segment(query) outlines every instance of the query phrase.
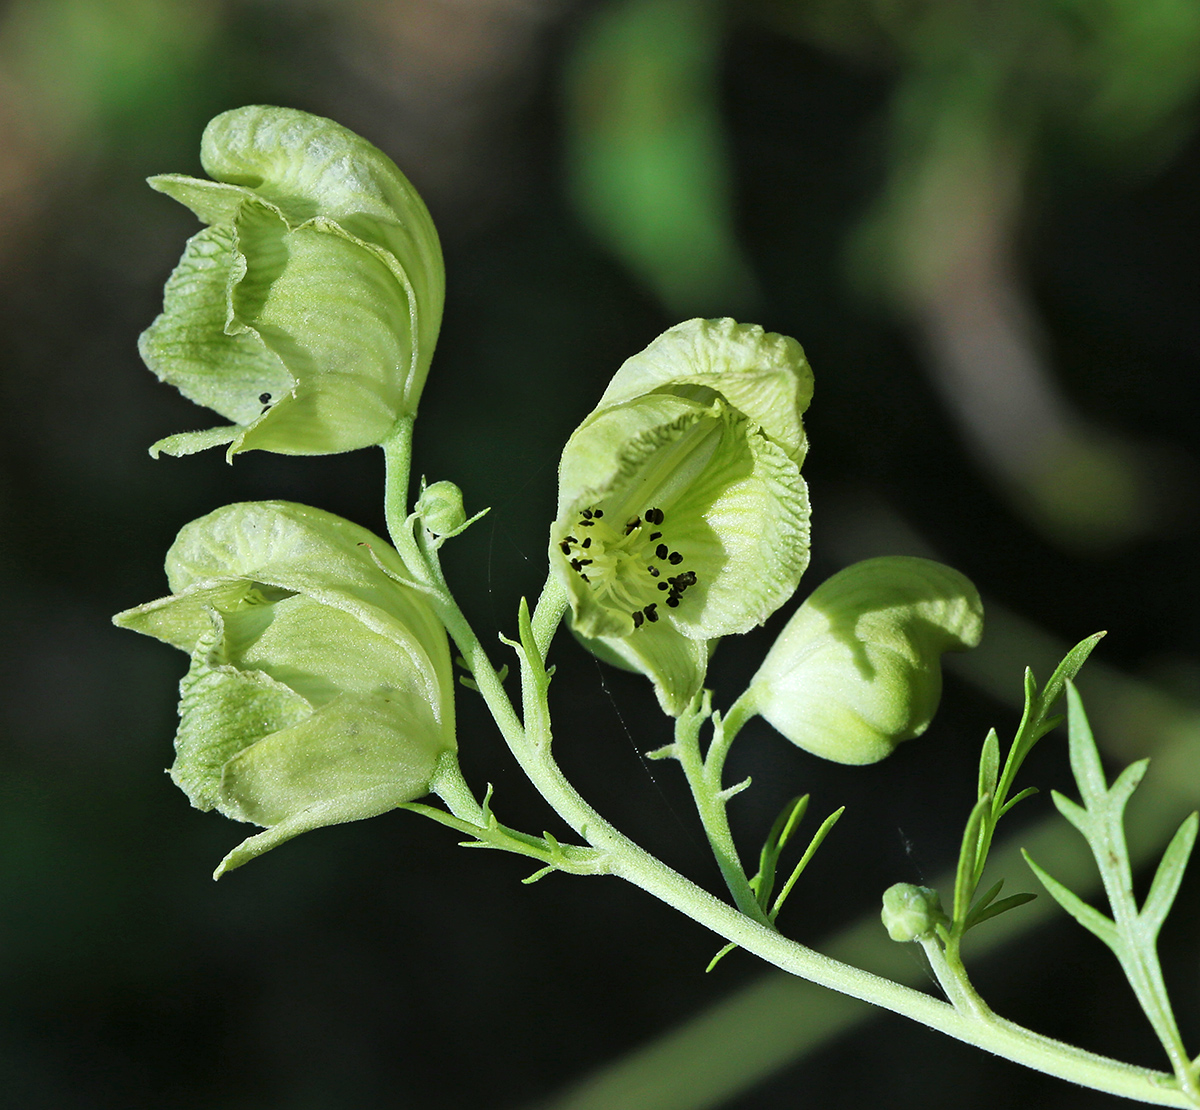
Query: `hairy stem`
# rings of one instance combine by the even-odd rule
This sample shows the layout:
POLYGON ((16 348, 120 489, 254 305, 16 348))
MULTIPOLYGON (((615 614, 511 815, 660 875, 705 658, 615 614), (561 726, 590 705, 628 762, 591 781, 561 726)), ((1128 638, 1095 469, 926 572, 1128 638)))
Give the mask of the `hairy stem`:
MULTIPOLYGON (((576 791, 552 758, 548 736, 528 735, 481 643, 449 592, 434 552, 421 549, 407 524, 407 470, 411 423, 384 446, 388 465, 388 525, 398 549, 415 560, 411 569, 430 584, 432 604, 466 661, 505 740, 527 777, 554 811, 587 843, 603 854, 602 870, 626 879, 710 930, 790 974, 902 1015, 959 1040, 977 1046, 1031 1068, 1097 1090, 1152 1104, 1181 1107, 1196 1107, 1170 1074, 1122 1063, 1048 1038, 971 1005, 959 1009, 938 999, 831 958, 784 937, 771 926, 724 903, 657 859, 608 823, 576 791)), ((545 653, 567 604, 559 584, 550 580, 531 618, 532 643, 537 659, 522 658, 522 689, 541 702, 531 717, 548 729, 547 680, 542 669, 545 653)), ((730 711, 734 725, 751 713, 730 711)))
MULTIPOLYGON (((721 765, 725 756, 723 748, 713 768, 700 755, 699 734, 705 720, 709 719, 707 693, 702 707, 694 705, 676 720, 674 752, 681 765, 692 793, 703 828, 728 889, 739 911, 768 926, 771 922, 760 906, 739 857, 728 820, 727 809, 728 798, 721 794, 721 765)), ((723 722, 718 718, 713 722, 714 736, 709 752, 720 745, 723 722)))

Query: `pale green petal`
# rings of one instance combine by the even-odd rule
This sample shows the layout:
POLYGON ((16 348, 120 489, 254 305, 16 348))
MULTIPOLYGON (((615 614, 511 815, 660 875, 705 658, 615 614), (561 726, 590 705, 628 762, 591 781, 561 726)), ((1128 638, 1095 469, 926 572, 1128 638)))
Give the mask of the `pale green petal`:
MULTIPOLYGON (((262 586, 243 578, 226 578, 206 586, 194 586, 181 595, 174 595, 152 601, 113 616, 113 624, 151 636, 191 654, 203 640, 212 636, 213 612, 230 613, 244 605, 251 605, 264 598, 262 586)), ((273 587, 264 587, 269 593, 273 587)))
POLYGON ((752 419, 797 462, 801 462, 808 446, 801 418, 811 399, 813 386, 812 374, 801 346, 793 339, 728 319, 708 320, 694 319, 675 326, 654 340, 645 350, 627 360, 614 376, 601 399, 598 410, 627 402, 652 392, 687 387, 714 391, 752 419))
MULTIPOLYGON (((192 401, 217 412, 240 426, 258 419, 264 407, 260 397, 264 392, 276 398, 292 390, 293 378, 281 361, 256 335, 243 329, 239 334, 227 334, 228 288, 236 258, 233 231, 227 227, 209 227, 192 237, 165 287, 163 311, 139 339, 139 352, 150 369, 192 401)), ((152 449, 181 455, 229 440, 215 440, 217 433, 230 432, 230 439, 241 429, 216 429, 202 433, 186 433, 163 440, 152 449), (209 437, 203 443, 196 436, 209 437)))
POLYGON ((188 207, 205 224, 231 224, 242 202, 256 195, 253 191, 244 187, 177 174, 154 175, 146 180, 151 187, 188 207))
POLYGON ((749 431, 745 420, 730 421, 718 448, 701 475, 674 505, 672 545, 684 555, 684 565, 696 568, 700 580, 671 618, 686 635, 702 638, 742 633, 760 624, 792 596, 809 562, 809 511, 807 488, 794 461, 781 448, 760 433, 749 431))
POLYGON ((214 623, 194 655, 190 669, 180 684, 180 723, 175 742, 176 759, 171 771, 172 780, 186 793, 194 807, 206 811, 216 808, 240 821, 250 819, 240 812, 231 812, 221 792, 224 765, 240 751, 271 732, 292 727, 312 715, 312 707, 298 694, 260 672, 245 672, 214 660, 211 651, 220 641, 220 617, 214 614, 214 623))
POLYGON ((649 495, 662 496, 658 486, 663 479, 671 478, 672 490, 678 490, 694 475, 695 465, 685 474, 672 475, 667 472, 674 455, 668 455, 652 474, 642 475, 641 471, 657 450, 679 440, 683 431, 714 412, 712 408, 687 399, 663 394, 642 398, 635 404, 615 406, 589 416, 573 434, 564 450, 560 464, 558 513, 560 518, 583 504, 594 502, 618 487, 629 487, 636 479, 643 487, 652 486, 648 494, 631 491, 628 501, 649 495))
POLYGON ((225 765, 221 789, 225 809, 259 825, 274 825, 319 807, 322 825, 367 818, 428 793, 428 785, 443 750, 427 706, 414 697, 381 692, 375 695, 343 695, 291 727, 275 731, 244 748, 225 765))
POLYGON ((453 721, 453 681, 445 632, 419 590, 398 584, 388 573, 407 579, 407 572, 392 546, 367 530, 322 510, 286 502, 254 502, 228 505, 184 527, 167 555, 166 564, 171 590, 186 599, 192 588, 209 588, 221 580, 238 578, 296 593, 349 614, 369 630, 398 643, 413 642, 425 655, 431 702, 439 706, 439 719, 453 721))
POLYGON ((744 632, 757 625, 791 597, 809 561, 808 494, 797 465, 783 450, 719 402, 710 407, 661 393, 604 411, 584 422, 569 442, 560 472, 560 512, 551 532, 551 563, 570 597, 577 629, 588 638, 635 634, 628 608, 613 607, 573 570, 560 544, 576 530, 579 510, 600 505, 622 522, 654 506, 666 512, 665 539, 684 557, 680 568, 694 571, 699 579, 678 608, 660 614, 689 637, 703 639, 744 632))
POLYGON ((175 594, 118 615, 115 622, 192 651, 192 664, 181 685, 180 722, 172 776, 197 807, 273 827, 230 853, 218 873, 310 828, 372 816, 427 793, 438 763, 455 752, 453 684, 446 633, 423 594, 406 581, 400 556, 379 537, 331 514, 286 502, 230 505, 183 528, 168 556, 168 575, 175 594))
POLYGON ((177 433, 156 441, 149 449, 149 454, 156 459, 162 454, 177 457, 189 455, 214 447, 232 443, 243 431, 242 426, 223 426, 202 431, 177 433))
POLYGON ((427 704, 437 705, 436 690, 430 685, 427 672, 429 668, 418 643, 410 638, 402 643, 369 630, 357 616, 299 593, 271 604, 268 620, 261 619, 266 606, 243 606, 225 617, 225 648, 229 661, 244 669, 259 670, 291 688, 317 708, 345 693, 368 695, 380 690, 409 691, 427 704))
POLYGON ((149 179, 152 186, 191 208, 210 227, 193 239, 168 285, 163 313, 143 336, 141 352, 152 370, 195 402, 220 412, 235 428, 170 436, 156 444, 151 453, 186 454, 227 442, 229 458, 243 450, 262 449, 289 454, 326 454, 381 443, 400 417, 415 413, 436 342, 444 302, 444 268, 436 231, 420 197, 392 162, 372 145, 332 121, 290 109, 253 107, 226 112, 209 123, 202 142, 202 161, 216 182, 171 173, 149 179))
MULTIPOLYGON (((677 502, 699 481, 720 444, 726 427, 719 404, 710 408, 670 395, 659 395, 606 411, 586 422, 576 431, 564 452, 560 476, 560 514, 551 531, 550 562, 571 599, 575 628, 588 638, 628 635, 635 630, 629 606, 612 604, 572 569, 560 545, 575 529, 579 510, 600 505, 619 525, 654 506, 667 512, 675 523, 677 502), (581 484, 590 477, 598 486, 590 488, 581 484), (578 494, 572 501, 565 500, 570 492, 578 494)), ((711 535, 706 545, 694 542, 690 554, 698 559, 708 554, 703 573, 717 574, 719 563, 712 558, 720 543, 711 535)))
POLYGON ((661 622, 642 626, 634 636, 590 638, 575 633, 583 646, 603 661, 642 674, 651 679, 660 705, 666 715, 677 716, 683 712, 703 686, 711 647, 707 641, 690 639, 676 631, 668 623, 661 622))
POLYGON ((702 684, 708 644, 721 636, 744 632, 763 621, 792 595, 809 559, 808 499, 800 468, 806 448, 802 416, 811 396, 811 373, 795 341, 728 320, 693 320, 673 328, 620 368, 598 406, 571 436, 560 462, 558 512, 550 534, 550 564, 570 599, 573 629, 601 654, 618 658, 653 678, 662 704, 678 714, 702 684))
POLYGON ((245 186, 280 209, 294 228, 315 215, 333 219, 348 233, 389 252, 406 275, 414 293, 413 313, 418 341, 413 373, 418 394, 426 373, 440 326, 444 297, 444 266, 438 237, 428 210, 412 185, 389 158, 364 139, 331 120, 292 109, 254 105, 225 112, 209 122, 202 139, 201 160, 207 173, 219 181, 245 186))
POLYGON ((937 708, 941 690, 940 656, 943 652, 964 650, 977 644, 982 632, 982 606, 971 582, 951 568, 927 560, 907 557, 884 557, 852 565, 822 584, 793 615, 750 684, 756 710, 794 744, 825 758, 848 764, 872 763, 888 755, 898 743, 923 733, 937 708))
POLYGON ((408 295, 379 251, 349 236, 327 220, 314 221, 292 230, 268 207, 255 202, 244 205, 236 221, 237 245, 245 260, 245 271, 232 290, 230 330, 248 328, 286 365, 297 385, 242 435, 238 449, 260 448, 290 454, 331 453, 375 444, 385 437, 405 403, 411 347, 408 295))

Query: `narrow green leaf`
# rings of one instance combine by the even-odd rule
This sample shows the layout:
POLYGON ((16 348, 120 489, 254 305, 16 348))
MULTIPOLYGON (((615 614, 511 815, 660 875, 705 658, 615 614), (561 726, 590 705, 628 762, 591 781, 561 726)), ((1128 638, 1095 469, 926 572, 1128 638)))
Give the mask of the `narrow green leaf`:
POLYGON ((1200 815, 1194 811, 1183 822, 1169 844, 1163 855, 1140 913, 1141 920, 1148 926, 1151 937, 1156 937, 1177 895, 1182 878, 1196 839, 1200 815))
POLYGON ((1039 699, 1041 712, 1043 717, 1058 698, 1065 684, 1073 680, 1093 650, 1107 632, 1101 631, 1083 640, 1070 650, 1058 666, 1045 686, 1039 699))
POLYGON ((974 927, 1009 910, 1034 900, 1037 896, 1028 892, 1012 895, 1000 900, 991 905, 984 908, 977 907, 968 917, 963 930, 965 932, 974 927))
POLYGON ((672 758, 678 758, 678 749, 674 742, 644 753, 647 760, 662 760, 672 758))
POLYGON ((1091 839, 1091 832, 1095 823, 1093 816, 1085 809, 1057 791, 1052 791, 1052 800, 1062 816, 1068 820, 1090 843, 1091 839))
POLYGON ((706 974, 712 971, 719 961, 726 955, 739 946, 734 943, 730 942, 717 953, 709 963, 705 969, 706 974))
POLYGON ((1005 814, 1021 801, 1040 792, 1037 787, 1027 787, 1022 790, 1016 795, 1005 803, 996 815, 997 819, 1005 814))
POLYGON ((772 921, 778 914, 788 896, 817 849, 831 830, 845 810, 844 805, 829 815, 815 833, 803 855, 784 885, 771 910, 769 915, 772 921))
POLYGON ((953 919, 956 922, 964 921, 970 908, 970 901, 974 893, 976 869, 979 845, 979 834, 986 811, 990 808, 991 796, 985 795, 977 801, 970 814, 963 835, 957 869, 954 898, 953 919))
POLYGON ((1039 739, 1046 735, 1063 723, 1066 718, 1064 714, 1057 714, 1043 719, 1037 730, 1037 738, 1039 739))
POLYGON ((1035 706, 1037 699, 1037 688, 1035 679, 1031 669, 1027 667, 1024 673, 1024 702, 1021 719, 1012 744, 1005 759, 997 790, 996 799, 1002 805, 1025 757, 1037 739, 1036 731, 1035 706))
MULTIPOLYGON (((1031 669, 1027 667, 1024 673, 1023 691, 1024 695, 1024 703, 1021 720, 1017 732, 1017 737, 1020 738, 1024 736, 1028 728, 1036 718, 1036 709, 1038 700, 1036 680, 1031 669)), ((1009 761, 1017 755, 1015 745, 1010 751, 1009 761)), ((1024 753, 1021 753, 1020 758, 1024 758, 1024 753)))
POLYGON ((1120 773, 1109 790, 1109 803, 1115 816, 1119 818, 1133 792, 1140 783, 1149 766, 1149 759, 1145 758, 1129 765, 1120 773))
POLYGON ((994 727, 987 735, 981 753, 978 784, 978 798, 988 794, 994 797, 998 781, 999 767, 999 739, 994 727))
POLYGON ((790 813, 785 806, 787 817, 782 829, 777 835, 771 830, 776 839, 781 850, 788 843, 798 827, 806 812, 810 796, 806 794, 793 799, 789 804, 790 813))
POLYGON ((1103 809, 1107 791, 1107 785, 1099 755, 1080 695, 1074 685, 1068 682, 1067 689, 1069 712, 1069 749, 1072 772, 1087 808, 1103 809))
POLYGON ((555 866, 551 865, 547 865, 523 879, 521 881, 523 885, 529 885, 537 881, 556 870, 555 866))
POLYGON ((752 784, 752 777, 748 775, 745 779, 726 788, 718 792, 716 796, 719 801, 726 802, 750 787, 752 784))
POLYGON ((1022 854, 1035 875, 1059 905, 1087 929, 1102 941, 1120 957, 1123 946, 1114 922, 1084 901, 1062 884, 1052 877, 1034 861, 1026 851, 1022 849, 1022 854))
POLYGON ((802 795, 788 802, 777 817, 763 845, 760 855, 759 871, 750 882, 761 907, 765 910, 774 887, 778 858, 806 811, 810 795, 802 795))
POLYGON ((999 880, 982 895, 977 900, 971 911, 971 915, 977 914, 990 903, 998 895, 1004 884, 1004 879, 999 880))

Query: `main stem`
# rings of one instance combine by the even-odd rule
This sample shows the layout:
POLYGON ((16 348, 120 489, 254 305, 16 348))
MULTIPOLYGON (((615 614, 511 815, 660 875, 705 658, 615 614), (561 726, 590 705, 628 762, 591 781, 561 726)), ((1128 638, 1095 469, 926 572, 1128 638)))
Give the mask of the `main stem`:
MULTIPOLYGON (((1169 1075, 1115 1061, 1042 1036, 990 1013, 963 1013, 944 1002, 823 955, 786 938, 727 905, 670 868, 613 828, 578 795, 551 757, 548 745, 534 745, 520 728, 505 733, 516 759, 547 802, 583 839, 608 855, 612 872, 638 886, 706 927, 785 971, 884 1008, 1029 1067, 1098 1090, 1158 1105, 1185 1107, 1194 1106, 1181 1091, 1163 1086, 1174 1081, 1169 1075)), ((480 689, 498 718, 514 723, 516 718, 498 682, 477 678, 480 689)), ((469 659, 483 650, 459 613, 450 632, 469 659)), ((560 617, 566 600, 554 598, 560 617)), ((495 676, 489 665, 483 675, 495 676)))
MULTIPOLYGON (((520 767, 549 805, 580 837, 607 856, 611 871, 723 937, 786 972, 904 1016, 953 1037, 1039 1071, 1093 1089, 1151 1104, 1195 1108, 1196 1104, 1178 1089, 1172 1075, 1119 1062, 1048 1038, 987 1012, 964 1012, 943 1001, 826 956, 785 937, 721 901, 669 867, 611 826, 577 792, 551 757, 549 737, 528 735, 483 647, 451 595, 437 562, 425 559, 407 524, 407 439, 400 472, 399 444, 384 443, 389 469, 386 519, 394 541, 406 558, 411 553, 424 562, 423 577, 433 587, 432 604, 470 668, 479 689, 520 767), (394 458, 399 470, 391 474, 394 458)), ((563 590, 551 578, 532 616, 533 640, 541 657, 525 665, 540 668, 567 603, 563 590)), ((549 721, 542 684, 542 706, 530 719, 549 721)), ((539 685, 523 675, 523 686, 527 691, 539 685)), ((411 423, 395 437, 411 436, 411 423)))

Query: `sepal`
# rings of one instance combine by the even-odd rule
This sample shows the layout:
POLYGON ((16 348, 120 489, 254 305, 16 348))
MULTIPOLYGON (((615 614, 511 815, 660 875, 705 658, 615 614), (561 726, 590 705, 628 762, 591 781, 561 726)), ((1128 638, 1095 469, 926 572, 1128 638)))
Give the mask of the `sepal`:
POLYGON ((414 415, 440 327, 444 294, 444 271, 436 231, 418 194, 390 160, 370 144, 334 122, 291 109, 256 106, 223 113, 208 124, 202 142, 202 162, 215 182, 168 174, 150 179, 153 187, 189 206, 208 227, 192 239, 167 285, 163 312, 140 339, 141 354, 153 373, 232 422, 227 428, 170 436, 154 445, 152 453, 184 454, 227 442, 229 456, 254 448, 289 454, 332 454, 382 442, 398 419, 414 415))
POLYGON ((407 585, 400 557, 382 539, 334 515, 284 501, 230 505, 185 527, 167 557, 172 595, 117 615, 115 624, 151 635, 190 653, 191 665, 181 684, 180 720, 172 777, 198 808, 267 827, 270 832, 246 842, 221 864, 218 875, 290 837, 317 827, 373 816, 427 794, 441 760, 454 757, 455 742, 450 657, 445 633, 419 589, 407 585))
POLYGON ((982 635, 982 604, 972 583, 952 568, 924 559, 895 556, 867 560, 850 566, 826 581, 802 604, 780 634, 751 683, 749 695, 757 712, 793 743, 826 759, 849 764, 873 763, 889 755, 901 741, 920 735, 931 721, 941 695, 941 654, 975 647, 982 635))

